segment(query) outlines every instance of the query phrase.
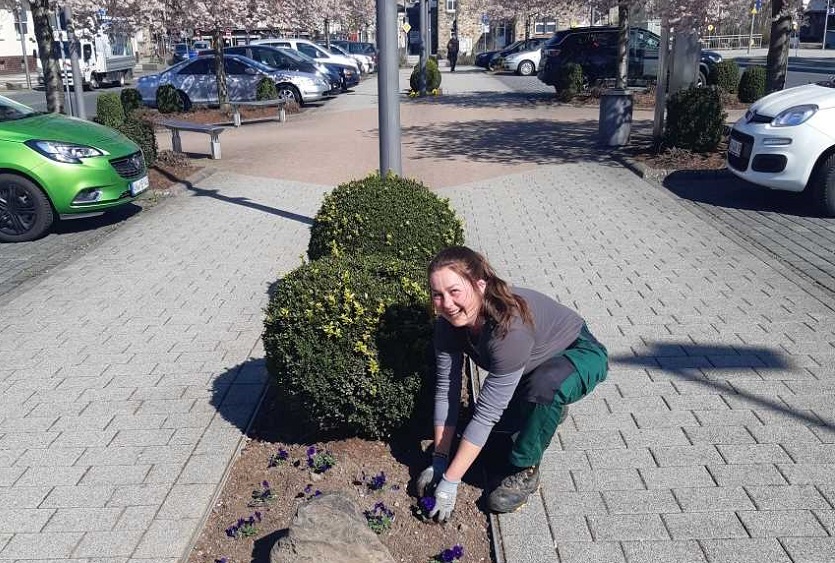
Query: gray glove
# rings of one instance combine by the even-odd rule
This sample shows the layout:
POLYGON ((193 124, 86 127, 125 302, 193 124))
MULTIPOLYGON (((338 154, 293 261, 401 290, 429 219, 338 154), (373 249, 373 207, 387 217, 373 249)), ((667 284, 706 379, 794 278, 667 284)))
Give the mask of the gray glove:
POLYGON ((460 481, 454 482, 449 480, 444 476, 438 484, 435 490, 435 506, 429 516, 434 517, 437 515, 438 522, 444 522, 449 519, 454 508, 457 496, 457 491, 460 481))
POLYGON ((419 497, 426 496, 431 493, 432 489, 437 485, 448 466, 448 460, 446 455, 442 454, 434 454, 432 458, 432 465, 423 470, 419 476, 416 484, 419 497))

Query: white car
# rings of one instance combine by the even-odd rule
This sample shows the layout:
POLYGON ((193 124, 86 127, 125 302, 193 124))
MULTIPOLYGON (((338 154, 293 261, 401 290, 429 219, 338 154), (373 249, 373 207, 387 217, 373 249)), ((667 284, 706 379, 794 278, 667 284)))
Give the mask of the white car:
POLYGON ((835 82, 830 81, 796 87, 773 93, 755 102, 741 119, 735 123, 730 135, 727 162, 730 171, 749 182, 772 189, 796 192, 811 190, 815 200, 827 215, 835 216, 835 82))
POLYGON ((545 39, 530 38, 515 49, 508 49, 500 54, 501 60, 501 69, 511 71, 523 76, 528 76, 536 74, 540 66, 541 54, 541 49, 545 42, 545 39))
MULTIPOLYGON (((331 44, 330 50, 332 53, 345 56, 350 57, 356 60, 363 74, 367 74, 374 71, 374 62, 371 56, 363 54, 354 54, 350 53, 345 49, 335 44, 331 44)), ((326 45, 319 45, 321 46, 327 49, 326 45)))
POLYGON ((267 45, 275 47, 294 49, 322 63, 336 63, 352 67, 356 72, 360 71, 358 63, 353 57, 334 54, 326 50, 326 49, 307 40, 292 38, 269 38, 251 41, 251 45, 267 45))

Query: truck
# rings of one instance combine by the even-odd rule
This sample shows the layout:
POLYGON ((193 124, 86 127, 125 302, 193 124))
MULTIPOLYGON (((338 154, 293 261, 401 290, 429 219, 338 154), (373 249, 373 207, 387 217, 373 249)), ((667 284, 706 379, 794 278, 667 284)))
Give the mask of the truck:
MULTIPOLYGON (((133 77, 133 69, 137 61, 134 52, 134 37, 126 32, 109 32, 100 30, 93 36, 78 39, 79 45, 79 64, 84 87, 94 89, 106 84, 116 84, 123 86, 133 77)), ((63 67, 64 80, 66 84, 73 85, 73 80, 69 47, 65 32, 60 32, 60 40, 54 41, 55 51, 54 56, 63 67)), ((42 71, 38 81, 43 84, 43 76, 42 71)), ((40 59, 38 65, 40 71, 40 59)))

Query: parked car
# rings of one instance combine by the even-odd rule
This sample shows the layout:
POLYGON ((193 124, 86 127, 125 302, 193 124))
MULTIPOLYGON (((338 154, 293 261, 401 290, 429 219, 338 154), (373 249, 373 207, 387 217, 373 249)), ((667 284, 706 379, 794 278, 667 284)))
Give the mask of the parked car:
MULTIPOLYGON (((369 55, 358 53, 354 54, 349 52, 345 49, 334 43, 331 43, 330 52, 339 55, 350 57, 354 59, 358 63, 360 70, 363 74, 367 74, 375 70, 373 58, 369 55)), ((327 47, 320 43, 320 46, 327 49, 327 47)))
POLYGON ((213 50, 212 44, 208 41, 203 40, 193 41, 192 48, 199 53, 199 52, 205 50, 213 50))
POLYGON ((359 72, 359 65, 355 59, 341 55, 337 55, 328 51, 322 47, 304 39, 288 38, 269 38, 252 41, 251 44, 256 45, 268 45, 276 47, 290 48, 301 52, 319 62, 330 62, 342 64, 350 66, 359 72))
POLYGON ((737 176, 754 184, 776 190, 799 192, 809 190, 820 209, 828 216, 835 216, 835 81, 831 80, 796 87, 772 93, 752 104, 744 116, 735 123, 730 134, 727 161, 729 170, 737 176))
POLYGON ((532 38, 521 42, 520 45, 502 52, 499 56, 500 64, 503 70, 511 71, 524 76, 534 75, 539 67, 541 54, 541 47, 548 40, 544 38, 532 38))
POLYGON ((179 43, 174 45, 173 49, 172 60, 174 64, 193 58, 197 56, 197 51, 186 43, 179 43))
POLYGON ((378 53, 376 48, 373 43, 365 42, 347 41, 337 40, 330 43, 335 44, 352 55, 365 55, 371 57, 374 69, 378 68, 378 53))
POLYGON ((344 92, 359 84, 360 80, 360 72, 353 66, 330 62, 319 62, 303 53, 293 49, 287 48, 275 47, 285 53, 289 56, 305 62, 323 67, 332 73, 338 74, 341 78, 342 91, 344 92))
POLYGON ((331 85, 331 93, 338 94, 342 89, 342 78, 339 72, 328 68, 322 64, 303 60, 290 53, 298 53, 288 49, 281 49, 264 45, 242 45, 224 48, 224 54, 235 54, 249 58, 275 69, 290 72, 298 72, 316 75, 327 80, 331 85))
POLYGON ((131 202, 149 186, 143 155, 139 147, 116 130, 90 122, 53 113, 40 112, 0 95, 0 242, 21 242, 36 239, 47 232, 55 220, 96 215, 131 202))
MULTIPOLYGON (((257 85, 265 76, 274 80, 280 99, 294 100, 301 105, 308 102, 320 100, 332 89, 331 83, 319 76, 307 73, 276 70, 254 60, 238 55, 224 55, 224 61, 229 101, 250 101, 256 98, 257 85)), ((177 64, 160 73, 140 77, 137 81, 137 87, 145 105, 156 106, 156 91, 162 84, 171 84, 179 91, 186 107, 190 107, 193 103, 210 104, 218 104, 218 98, 214 55, 203 55, 191 60, 177 64)))
POLYGON ((491 50, 477 53, 474 58, 474 65, 485 69, 490 71, 490 64, 494 56, 498 54, 501 50, 491 50))

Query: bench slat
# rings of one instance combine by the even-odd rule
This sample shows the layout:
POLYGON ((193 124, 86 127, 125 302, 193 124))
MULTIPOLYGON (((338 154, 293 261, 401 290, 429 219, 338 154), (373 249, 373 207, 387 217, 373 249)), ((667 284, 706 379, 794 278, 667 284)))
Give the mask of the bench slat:
POLYGON ((225 126, 202 124, 179 120, 165 120, 160 122, 160 125, 170 129, 178 129, 183 131, 200 132, 211 134, 218 134, 224 130, 225 130, 225 126))

